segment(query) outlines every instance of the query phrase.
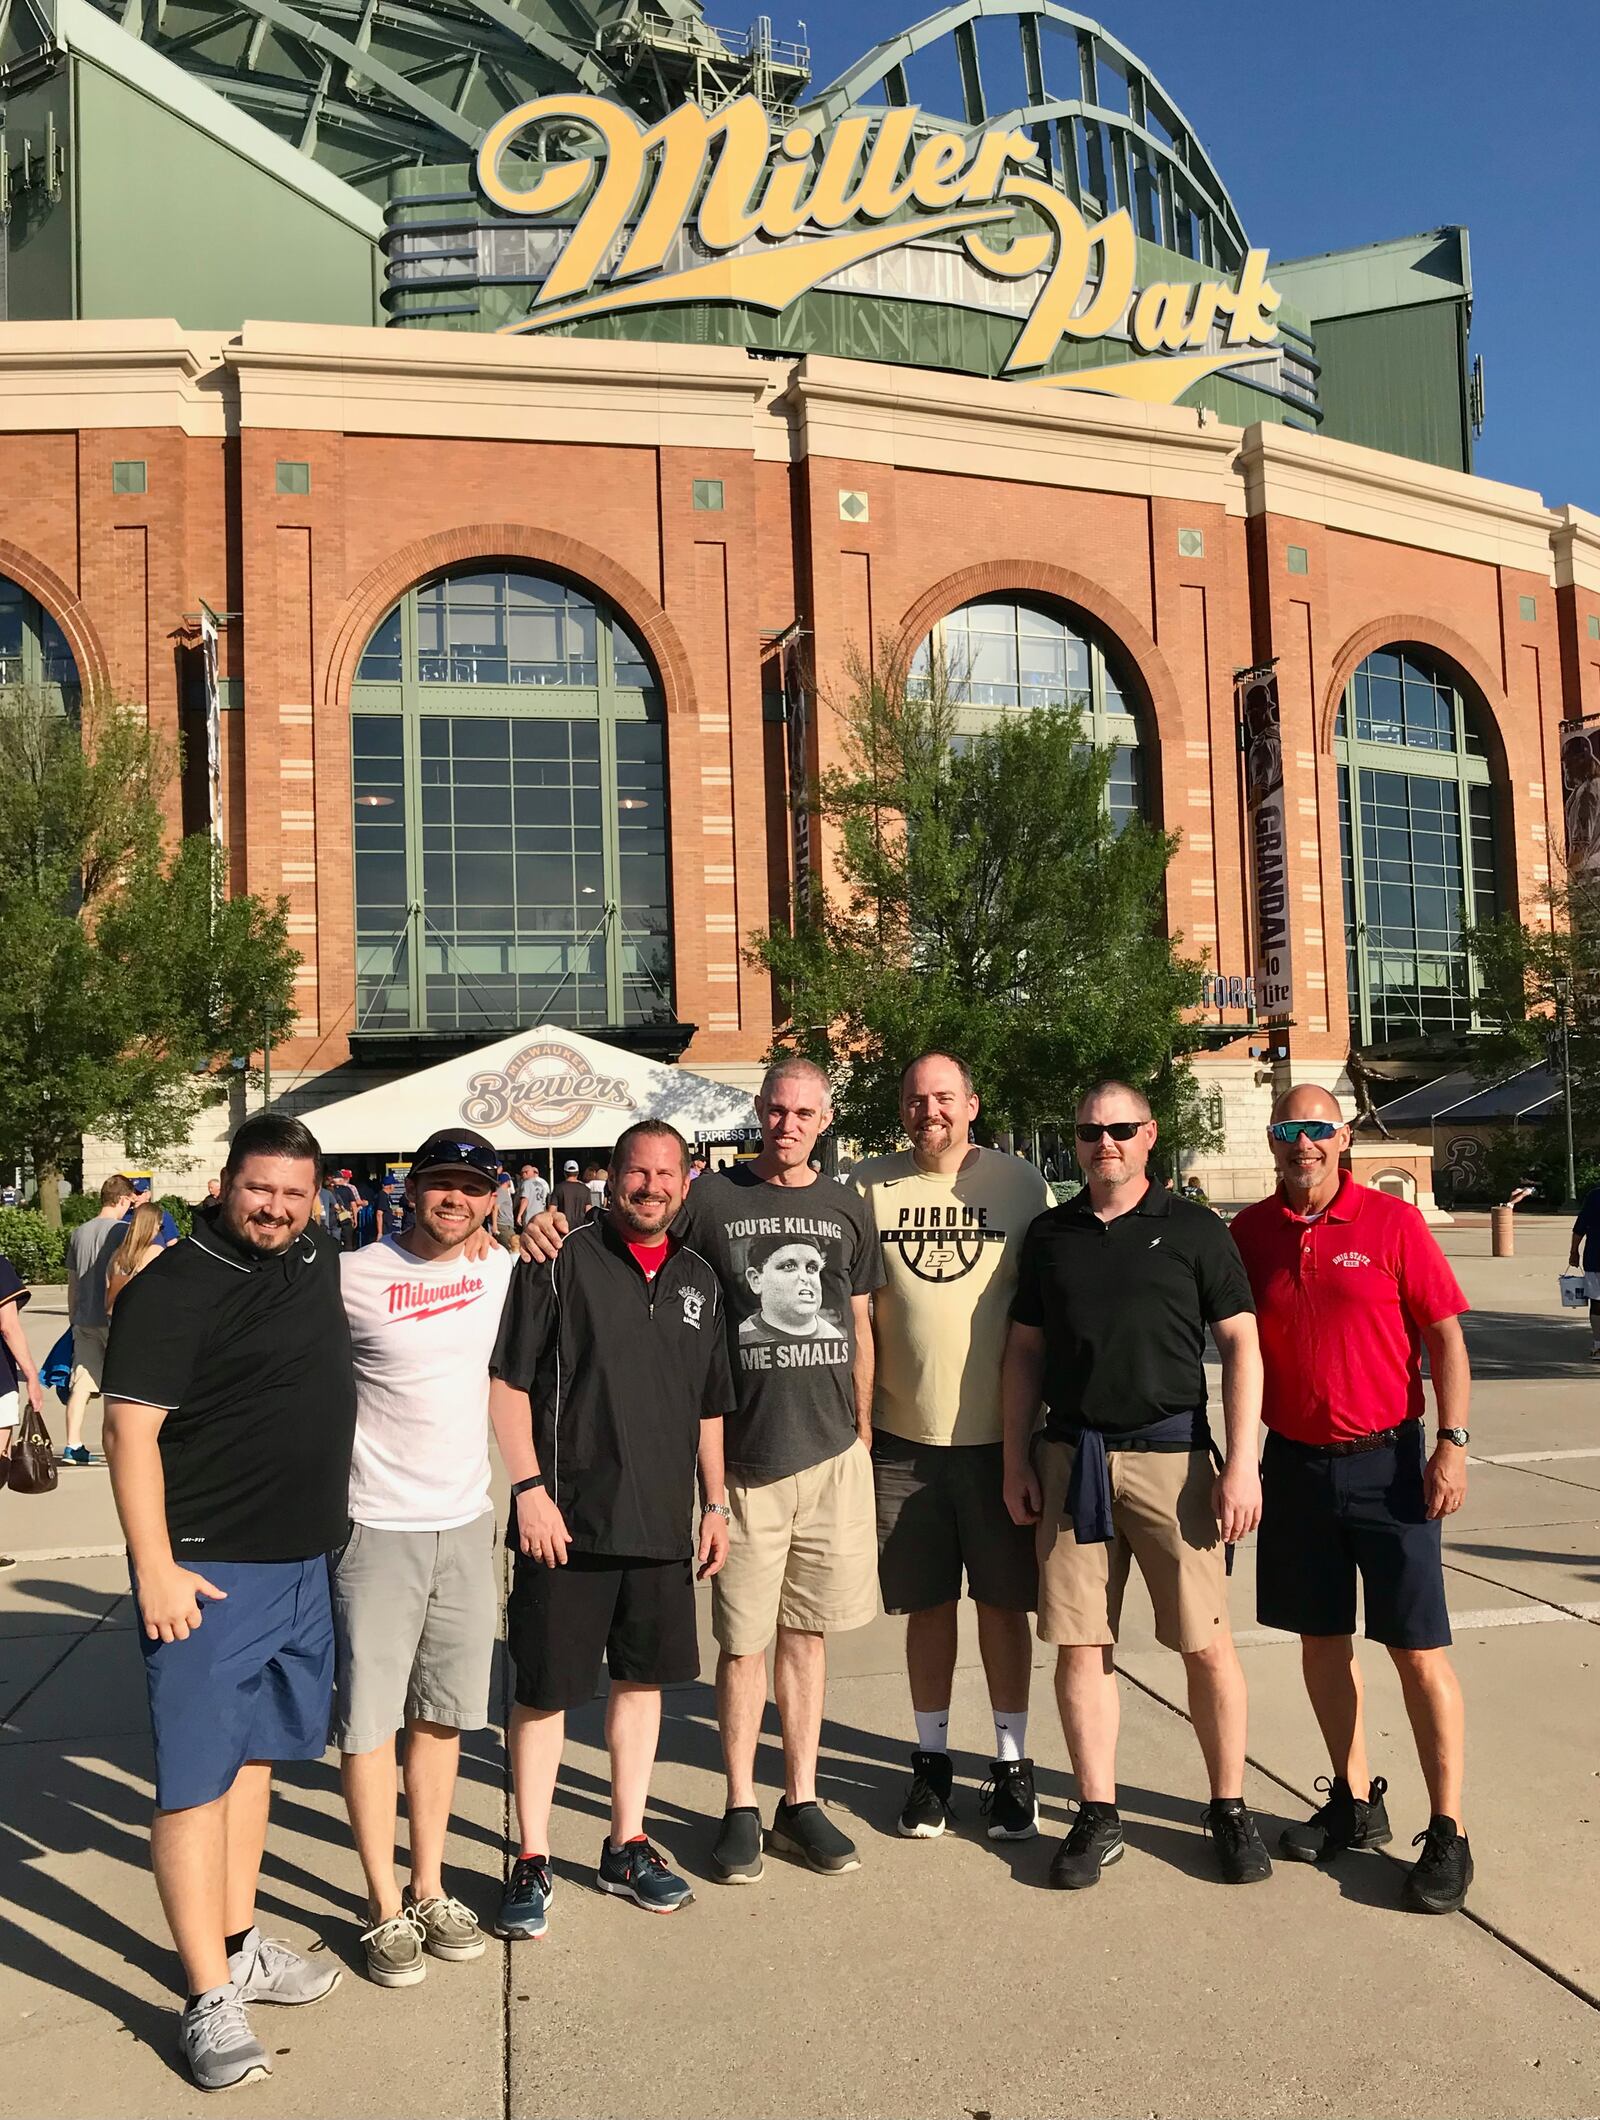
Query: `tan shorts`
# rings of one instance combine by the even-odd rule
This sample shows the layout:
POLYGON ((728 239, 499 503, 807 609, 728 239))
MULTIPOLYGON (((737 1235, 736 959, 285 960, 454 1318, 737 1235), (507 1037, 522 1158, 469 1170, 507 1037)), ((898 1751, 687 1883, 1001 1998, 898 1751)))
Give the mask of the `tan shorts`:
POLYGON ((78 1385, 80 1376, 86 1379, 91 1396, 100 1393, 103 1364, 108 1342, 109 1327, 77 1326, 73 1332, 73 1363, 69 1392, 78 1385))
POLYGON ((778 1627, 823 1634, 867 1625, 878 1613, 876 1517, 871 1455, 859 1440, 840 1455, 791 1476, 760 1484, 728 1485, 731 1531, 727 1562, 713 1581, 713 1631, 720 1646, 732 1655, 764 1652, 778 1627))
POLYGON ((1207 1452, 1108 1451, 1115 1536, 1112 1541, 1079 1544, 1063 1511, 1074 1452, 1072 1445, 1041 1438, 1037 1450, 1043 1505, 1037 1533, 1040 1585, 1037 1634, 1046 1643, 1076 1646, 1115 1644, 1131 1561, 1136 1561, 1152 1600, 1157 1640, 1174 1651, 1188 1654, 1228 1638, 1225 1550, 1210 1501, 1215 1469, 1207 1452))

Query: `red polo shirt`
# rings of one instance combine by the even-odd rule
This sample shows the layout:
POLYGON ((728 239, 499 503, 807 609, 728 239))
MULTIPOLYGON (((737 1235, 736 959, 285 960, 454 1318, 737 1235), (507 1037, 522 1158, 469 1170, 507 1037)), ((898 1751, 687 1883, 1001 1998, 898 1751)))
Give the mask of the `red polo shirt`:
POLYGON ((1302 1217, 1288 1208, 1281 1191, 1241 1212, 1229 1226, 1254 1292, 1265 1371, 1264 1417, 1269 1428, 1300 1442, 1319 1445, 1381 1431, 1424 1413, 1421 1328, 1464 1313, 1468 1304, 1435 1239, 1415 1206, 1357 1183, 1345 1172, 1336 1197, 1319 1217, 1302 1217))

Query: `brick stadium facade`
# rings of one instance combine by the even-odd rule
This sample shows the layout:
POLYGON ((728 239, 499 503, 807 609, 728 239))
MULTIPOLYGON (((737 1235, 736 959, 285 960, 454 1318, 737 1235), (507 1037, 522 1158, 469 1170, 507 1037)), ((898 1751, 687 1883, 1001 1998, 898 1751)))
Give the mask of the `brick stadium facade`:
MULTIPOLYGON (((964 605, 1009 600, 1064 613, 1113 653, 1138 731, 1146 811, 1180 837, 1167 885, 1169 926, 1221 973, 1249 972, 1252 943, 1234 672, 1276 658, 1282 706, 1294 984, 1290 1054, 1277 1075, 1340 1082, 1351 1045, 1335 729, 1354 674, 1371 656, 1408 643, 1455 689, 1479 732, 1500 904, 1533 907, 1563 842, 1559 724, 1600 710, 1600 520, 1509 486, 1273 424, 1233 428, 1204 413, 816 355, 755 360, 739 349, 272 324, 211 336, 156 323, 9 324, 0 335, 0 571, 62 632, 87 697, 138 707, 175 738, 200 604, 223 614, 223 826, 237 886, 286 899, 301 967, 295 1036, 272 1055, 274 1091, 303 1111, 381 1078, 357 1039, 351 696, 363 650, 401 597, 442 575, 497 564, 568 584, 608 605, 645 652, 661 697, 669 826, 670 987, 688 1065, 738 1083, 752 1080, 774 1029, 770 984, 744 955, 749 934, 787 916, 795 876, 788 733, 764 705, 773 642, 799 629, 816 676, 804 760, 813 773, 836 753, 830 707, 852 653, 914 647, 964 605)), ((1223 1097, 1230 1139, 1201 1173, 1223 1198, 1255 1191, 1269 1087, 1239 1008, 1207 1012, 1221 1044, 1198 1064, 1223 1097)))

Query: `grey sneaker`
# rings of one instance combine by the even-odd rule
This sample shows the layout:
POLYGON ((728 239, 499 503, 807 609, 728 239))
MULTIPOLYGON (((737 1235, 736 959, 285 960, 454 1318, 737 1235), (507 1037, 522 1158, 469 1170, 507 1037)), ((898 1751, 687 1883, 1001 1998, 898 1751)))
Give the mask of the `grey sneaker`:
POLYGON ((270 2076, 271 2066, 265 2049, 253 2035, 242 2000, 232 1982, 203 1994, 185 2006, 179 2017, 179 2048, 196 2086, 208 2091, 224 2089, 270 2076))
POLYGON ((441 1896, 420 1900, 408 1895, 407 1906, 422 1930, 425 1949, 434 1956, 447 1961, 468 1961, 480 1957, 486 1949, 486 1940, 475 1914, 454 1896, 441 1896))
POLYGON ((375 1984, 388 1988, 402 1988, 421 1983, 426 1975, 424 1948, 425 1931, 415 1910, 405 1906, 399 1915, 377 1923, 361 1936, 368 1974, 375 1984))
POLYGON ((257 1927, 248 1932, 242 1948, 228 1960, 230 1976, 243 2004, 260 2003, 296 2006, 319 2002, 338 1984, 343 1968, 327 1953, 316 1960, 303 1956, 281 1940, 263 1937, 257 1927))

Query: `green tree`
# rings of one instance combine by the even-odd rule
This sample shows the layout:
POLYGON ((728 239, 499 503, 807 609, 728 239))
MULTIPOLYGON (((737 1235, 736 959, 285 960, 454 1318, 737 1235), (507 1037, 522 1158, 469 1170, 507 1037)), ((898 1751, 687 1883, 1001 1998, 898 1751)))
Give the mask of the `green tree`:
POLYGON ((990 1126, 1021 1129, 1069 1117, 1078 1094, 1097 1077, 1121 1076, 1146 1089, 1167 1131, 1191 1148, 1215 1145, 1218 1127, 1181 1056, 1191 1048, 1181 1012, 1199 1001, 1201 970, 1164 931, 1164 876, 1177 842, 1138 820, 1118 830, 1105 809, 1111 755, 1086 743, 1077 713, 1062 707, 1001 716, 984 734, 962 735, 947 668, 911 675, 886 647, 875 671, 853 659, 848 694, 835 705, 843 735, 843 763, 824 777, 812 810, 837 849, 838 889, 813 882, 792 926, 753 937, 752 952, 775 974, 785 1014, 773 1051, 797 1051, 831 1068, 842 1130, 874 1150, 898 1138, 897 1083, 903 1060, 928 1045, 948 1045, 970 1060, 990 1126))
POLYGON ((112 709, 92 717, 87 734, 46 695, 0 693, 0 1158, 31 1157, 47 1218, 58 1218, 59 1176, 87 1133, 113 1132, 151 1157, 184 1140, 199 1110, 225 1098, 232 1075, 226 1063, 282 1036, 293 1018, 292 989, 297 956, 288 943, 285 904, 225 895, 225 858, 206 835, 171 841, 164 802, 177 760, 137 714, 112 709))

